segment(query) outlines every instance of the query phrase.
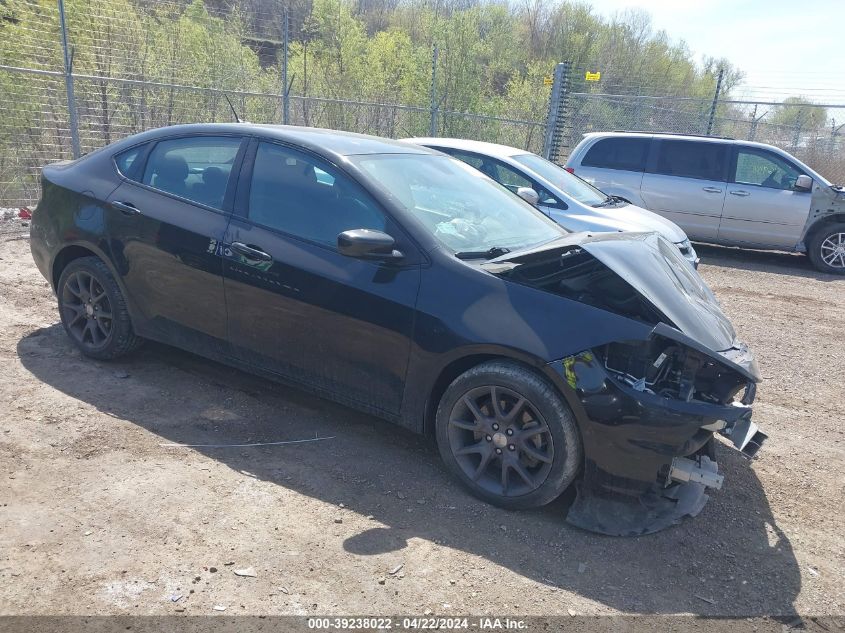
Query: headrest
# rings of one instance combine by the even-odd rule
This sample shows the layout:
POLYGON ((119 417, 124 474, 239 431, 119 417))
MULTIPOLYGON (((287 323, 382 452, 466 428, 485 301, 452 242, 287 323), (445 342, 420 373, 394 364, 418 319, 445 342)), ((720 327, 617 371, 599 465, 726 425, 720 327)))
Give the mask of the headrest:
POLYGON ((228 179, 228 173, 221 168, 216 166, 211 166, 204 169, 202 173, 202 177, 203 183, 212 186, 221 186, 225 184, 228 179))
POLYGON ((189 171, 187 162, 182 155, 166 154, 156 164, 154 168, 154 173, 161 179, 169 181, 183 181, 187 178, 189 171))

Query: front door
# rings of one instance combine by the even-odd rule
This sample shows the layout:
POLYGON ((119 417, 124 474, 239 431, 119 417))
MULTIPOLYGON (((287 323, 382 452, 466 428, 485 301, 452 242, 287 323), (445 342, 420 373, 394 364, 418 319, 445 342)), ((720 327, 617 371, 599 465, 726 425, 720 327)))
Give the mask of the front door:
POLYGON ((231 172, 238 159, 242 141, 240 137, 194 136, 158 141, 149 153, 144 170, 121 184, 108 198, 112 257, 123 278, 137 312, 136 325, 142 335, 189 348, 207 345, 224 345, 226 332, 226 312, 223 288, 223 262, 216 245, 223 239, 230 215, 225 212, 227 193, 233 196, 234 188, 229 186, 231 172))
POLYGON ((338 398, 391 414, 399 413, 403 393, 420 272, 413 248, 365 191, 336 167, 306 152, 269 142, 259 142, 245 162, 238 193, 237 212, 226 234, 225 284, 229 318, 229 338, 242 360, 338 398), (397 239, 397 247, 409 256, 398 264, 353 259, 340 254, 336 249, 338 233, 357 228, 384 230, 397 239))
POLYGON ((681 227, 692 240, 716 240, 727 187, 726 180, 729 148, 726 144, 703 141, 665 140, 655 140, 647 171, 642 178, 641 196, 648 209, 666 217, 681 227))
POLYGON ((800 239, 811 205, 811 192, 794 189, 795 181, 803 172, 784 158, 768 150, 754 147, 739 147, 737 149, 719 230, 719 241, 754 246, 793 249, 800 239))

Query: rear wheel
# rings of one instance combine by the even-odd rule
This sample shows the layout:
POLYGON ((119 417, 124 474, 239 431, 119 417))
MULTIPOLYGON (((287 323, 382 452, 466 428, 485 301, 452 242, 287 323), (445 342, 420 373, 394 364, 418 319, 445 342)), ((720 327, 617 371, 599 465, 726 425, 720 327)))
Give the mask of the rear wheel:
POLYGON ((582 463, 582 449, 574 417, 560 394, 547 380, 526 367, 508 361, 491 361, 472 368, 457 378, 446 390, 436 413, 436 431, 438 446, 444 462, 473 494, 493 504, 510 509, 524 509, 542 506, 557 498, 572 482, 582 463))
POLYGON ((807 246, 810 259, 814 266, 820 271, 835 274, 845 275, 845 223, 831 223, 824 226, 814 232, 807 246))
POLYGON ((105 264, 98 257, 85 257, 71 261, 62 272, 57 289, 60 316, 66 332, 77 347, 87 356, 104 360, 113 359, 125 354, 137 347, 141 341, 133 331, 125 300, 118 285, 105 264))

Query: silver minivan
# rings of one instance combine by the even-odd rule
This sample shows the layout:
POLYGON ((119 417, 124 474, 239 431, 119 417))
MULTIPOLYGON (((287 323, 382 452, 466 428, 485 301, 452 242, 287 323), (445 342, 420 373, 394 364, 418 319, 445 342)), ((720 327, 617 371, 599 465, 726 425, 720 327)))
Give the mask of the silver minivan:
POLYGON ((558 166, 535 154, 519 149, 502 145, 472 140, 436 137, 432 138, 411 138, 402 140, 444 152, 472 166, 518 195, 523 197, 569 231, 578 232, 615 232, 619 231, 656 232, 677 246, 686 260, 696 268, 698 264, 698 257, 687 236, 679 226, 659 215, 638 207, 623 198, 610 196, 558 166))
POLYGON ((677 223, 693 240, 726 245, 805 252, 818 270, 845 275, 845 189, 830 182, 787 152, 766 144, 722 138, 631 132, 588 133, 572 152, 566 168, 606 192, 624 197, 677 223))

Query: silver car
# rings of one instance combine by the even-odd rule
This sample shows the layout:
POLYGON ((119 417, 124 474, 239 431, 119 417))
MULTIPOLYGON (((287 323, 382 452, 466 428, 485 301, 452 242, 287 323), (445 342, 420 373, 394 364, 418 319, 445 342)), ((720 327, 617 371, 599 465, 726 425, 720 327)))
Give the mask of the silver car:
POLYGON ((515 148, 491 143, 451 138, 410 138, 402 140, 444 152, 467 163, 532 203, 569 231, 602 232, 630 231, 637 232, 656 232, 677 246, 686 260, 694 266, 698 266, 698 257, 683 230, 674 223, 656 214, 636 206, 623 198, 609 195, 540 156, 515 148))
POLYGON ((833 185, 822 176, 785 151, 766 144, 722 138, 646 133, 588 133, 572 152, 566 167, 608 193, 622 196, 673 221, 682 227, 693 240, 735 246, 805 252, 819 271, 845 275, 845 188, 833 185))

